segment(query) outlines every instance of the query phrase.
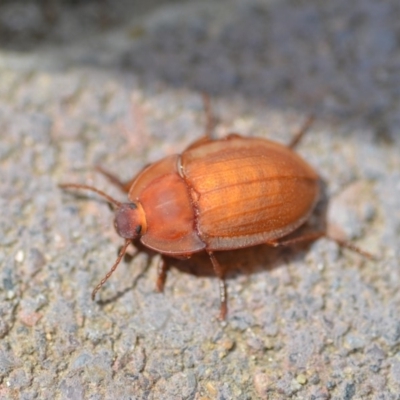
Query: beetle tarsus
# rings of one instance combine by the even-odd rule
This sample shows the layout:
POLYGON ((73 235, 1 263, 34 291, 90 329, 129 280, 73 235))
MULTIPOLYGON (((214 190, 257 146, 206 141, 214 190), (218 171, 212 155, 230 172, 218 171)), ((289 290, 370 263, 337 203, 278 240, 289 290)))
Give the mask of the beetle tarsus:
POLYGON ((372 261, 378 261, 379 259, 380 258, 362 249, 350 242, 346 240, 339 239, 328 235, 329 234, 325 234, 324 237, 325 237, 329 240, 333 241, 337 243, 339 247, 348 249, 359 254, 364 257, 369 259, 372 261))
POLYGON ((207 251, 208 254, 212 263, 213 267, 215 273, 219 279, 220 297, 220 313, 218 318, 222 321, 225 320, 227 312, 227 292, 226 283, 224 277, 224 271, 223 269, 216 258, 213 252, 209 251, 207 251))
POLYGON ((369 259, 373 261, 377 261, 378 257, 360 248, 352 243, 348 241, 337 238, 331 236, 325 232, 312 232, 300 236, 285 240, 278 240, 270 241, 265 244, 275 247, 282 246, 288 246, 297 244, 305 242, 311 242, 317 240, 321 238, 325 238, 336 243, 339 247, 348 249, 359 254, 364 257, 369 259))
POLYGON ((227 292, 226 283, 224 279, 220 279, 219 283, 220 287, 220 313, 218 317, 219 321, 223 321, 226 319, 227 311, 227 292))

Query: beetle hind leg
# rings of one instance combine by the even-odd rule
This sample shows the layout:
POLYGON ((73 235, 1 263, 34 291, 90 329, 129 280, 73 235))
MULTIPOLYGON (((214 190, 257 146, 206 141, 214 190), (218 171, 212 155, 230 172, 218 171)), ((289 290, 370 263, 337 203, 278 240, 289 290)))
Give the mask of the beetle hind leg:
POLYGON ((292 149, 296 147, 300 142, 303 137, 308 131, 313 123, 315 118, 313 114, 307 118, 307 119, 296 134, 294 136, 290 142, 290 143, 286 146, 292 149))
POLYGON ((285 240, 277 240, 266 242, 266 244, 273 247, 284 246, 288 246, 306 242, 312 242, 317 240, 321 238, 325 238, 336 243, 340 248, 344 248, 352 251, 357 253, 366 258, 377 261, 375 260, 379 259, 374 255, 362 249, 350 242, 346 240, 341 239, 331 236, 325 232, 313 232, 285 240))
POLYGON ((223 269, 216 258, 213 252, 209 251, 207 251, 208 254, 212 263, 214 271, 219 279, 220 295, 220 313, 218 318, 222 321, 225 320, 228 308, 227 307, 227 291, 225 279, 225 274, 223 269))
POLYGON ((271 241, 266 242, 266 244, 271 246, 273 247, 284 246, 288 246, 301 243, 308 242, 312 242, 322 237, 326 237, 326 236, 325 232, 310 232, 312 233, 303 234, 299 236, 284 240, 279 240, 279 239, 271 241))
POLYGON ((210 140, 214 139, 213 138, 213 131, 215 127, 216 123, 216 119, 212 111, 211 103, 209 94, 203 93, 202 95, 204 111, 206 119, 205 130, 204 136, 210 140))

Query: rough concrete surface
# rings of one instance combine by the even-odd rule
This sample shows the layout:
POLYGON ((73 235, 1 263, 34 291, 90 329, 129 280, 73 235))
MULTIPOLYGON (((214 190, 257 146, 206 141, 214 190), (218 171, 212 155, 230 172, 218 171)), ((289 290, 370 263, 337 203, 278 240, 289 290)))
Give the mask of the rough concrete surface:
POLYGON ((400 24, 400 3, 396 0, 225 1, 197 1, 185 2, 41 2, 2 2, 0 13, 0 399, 400 399, 400 24), (229 314, 225 323, 218 322, 218 281, 209 273, 194 273, 209 266, 205 257, 171 269, 164 295, 155 291, 157 256, 150 260, 145 253, 123 263, 99 293, 97 303, 90 300, 91 291, 112 265, 122 242, 113 229, 113 216, 107 204, 93 193, 68 193, 57 188, 60 182, 90 183, 122 201, 126 197, 93 169, 98 163, 127 181, 146 164, 182 150, 204 132, 201 91, 210 92, 218 119, 217 138, 231 131, 287 143, 308 115, 315 112, 316 122, 297 149, 319 171, 326 184, 328 228, 380 257, 373 262, 323 239, 308 247, 273 250, 261 247, 221 256, 221 261, 239 270, 229 278, 229 314))

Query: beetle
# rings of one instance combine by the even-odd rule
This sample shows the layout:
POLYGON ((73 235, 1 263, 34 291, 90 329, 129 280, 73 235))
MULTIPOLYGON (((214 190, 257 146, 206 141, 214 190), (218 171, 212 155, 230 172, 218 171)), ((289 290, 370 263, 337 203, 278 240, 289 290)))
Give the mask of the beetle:
MULTIPOLYGON (((117 233, 126 240, 112 268, 92 292, 92 299, 116 269, 130 244, 143 246, 161 254, 157 283, 158 290, 162 292, 166 280, 170 258, 188 258, 199 251, 207 253, 220 284, 220 320, 225 319, 227 312, 227 292, 225 280, 225 268, 219 263, 215 253, 264 244, 275 246, 326 236, 326 232, 319 232, 284 241, 286 236, 304 224, 312 212, 320 196, 320 180, 316 171, 302 158, 293 149, 310 125, 313 118, 310 118, 288 146, 264 138, 246 137, 232 133, 221 139, 212 139, 213 118, 206 98, 207 127, 205 135, 193 143, 180 154, 170 155, 146 167, 127 183, 121 182, 113 175, 100 168, 101 172, 128 194, 128 202, 122 203, 112 198, 105 193, 91 186, 78 184, 61 184, 61 188, 86 189, 97 193, 116 206, 114 225, 117 233)), ((354 249, 354 245, 340 244, 354 249)))

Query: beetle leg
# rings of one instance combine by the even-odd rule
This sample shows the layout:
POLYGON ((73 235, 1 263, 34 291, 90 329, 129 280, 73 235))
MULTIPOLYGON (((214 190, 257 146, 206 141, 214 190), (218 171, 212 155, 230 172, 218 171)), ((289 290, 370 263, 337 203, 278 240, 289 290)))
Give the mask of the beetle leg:
POLYGON ((170 265, 168 261, 165 257, 161 256, 161 258, 160 262, 158 266, 158 274, 156 284, 156 288, 158 292, 163 292, 168 272, 170 268, 170 265))
POLYGON ((298 145, 302 138, 309 129, 314 121, 315 118, 314 115, 310 115, 300 129, 294 136, 290 142, 287 146, 288 147, 292 149, 296 147, 298 145))
POLYGON ((212 263, 214 271, 219 279, 220 293, 220 312, 219 317, 220 321, 225 320, 227 312, 227 291, 223 268, 221 266, 215 256, 213 252, 209 251, 207 251, 208 254, 212 263))
POLYGON ((329 240, 336 242, 340 247, 348 249, 361 255, 362 256, 374 261, 378 261, 378 257, 362 249, 350 242, 345 240, 340 239, 330 236, 327 233, 323 236, 325 237, 329 240))
POLYGON ((203 105, 206 118, 205 134, 204 136, 210 140, 212 140, 213 132, 214 128, 216 124, 216 120, 212 111, 211 103, 209 95, 205 93, 202 94, 203 101, 203 105))
POLYGON ((208 94, 204 93, 202 95, 204 111, 206 119, 204 135, 194 142, 188 147, 185 150, 185 151, 193 149, 207 143, 208 142, 213 141, 213 131, 216 124, 214 116, 212 112, 210 98, 208 94))
POLYGON ((132 184, 135 180, 136 176, 132 179, 125 183, 123 182, 117 177, 113 174, 109 172, 102 167, 98 165, 96 165, 95 169, 103 175, 112 183, 118 187, 124 192, 128 193, 130 188, 132 184))
MULTIPOLYGON (((204 135, 190 145, 186 150, 193 149, 206 143, 213 140, 213 133, 216 123, 216 118, 212 111, 211 103, 209 95, 205 93, 202 94, 204 111, 206 119, 204 135)), ((242 137, 235 133, 227 135, 226 139, 229 139, 237 137, 242 137)))
POLYGON ((326 233, 322 232, 314 232, 312 233, 304 234, 300 236, 285 240, 275 240, 267 242, 265 243, 268 245, 273 246, 271 247, 286 246, 296 244, 304 242, 307 242, 316 240, 322 237, 326 237, 326 233))
POLYGON ((363 250, 357 246, 350 242, 345 240, 339 239, 329 235, 325 232, 316 232, 312 233, 304 234, 303 235, 286 240, 281 241, 277 240, 265 243, 274 247, 282 246, 286 246, 300 243, 305 242, 314 241, 318 239, 323 237, 329 240, 333 241, 338 244, 339 247, 348 249, 361 255, 362 256, 367 258, 371 260, 377 260, 377 257, 370 253, 363 250))

